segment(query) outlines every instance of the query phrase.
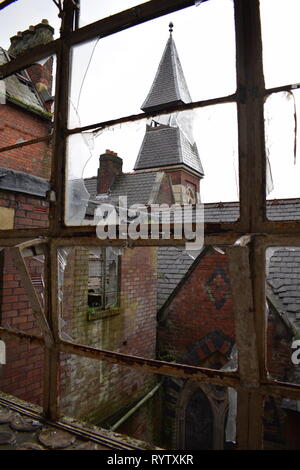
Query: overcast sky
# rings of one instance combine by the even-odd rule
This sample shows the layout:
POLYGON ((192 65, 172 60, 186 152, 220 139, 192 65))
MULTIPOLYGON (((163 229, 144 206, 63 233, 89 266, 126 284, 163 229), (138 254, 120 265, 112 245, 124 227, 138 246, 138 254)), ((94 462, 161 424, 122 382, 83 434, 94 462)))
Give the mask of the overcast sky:
MULTIPOLYGON (((235 92, 235 50, 233 0, 210 0, 197 7, 191 7, 98 41, 82 89, 78 110, 78 115, 82 125, 140 112, 140 107, 148 93, 169 35, 168 25, 171 20, 174 24, 174 38, 192 99, 196 100, 226 95, 235 92)), ((201 189, 203 202, 237 200, 237 142, 236 113, 234 105, 220 105, 195 112, 194 133, 205 173, 201 189)), ((298 25, 300 14, 300 0, 285 0, 283 9, 281 0, 261 0, 262 12, 266 85, 270 87, 300 81, 300 61, 293 58, 299 56, 300 34, 298 25)), ((293 154, 294 98, 279 95, 268 102, 268 142, 275 190, 268 197, 299 197, 299 156, 295 167, 293 154)), ((75 137, 70 141, 70 175, 88 177, 96 174, 99 155, 108 148, 117 152, 124 160, 124 171, 132 171, 145 130, 146 121, 125 125, 103 133, 87 146, 82 140, 75 137)), ((58 34, 59 24, 58 11, 52 0, 20 0, 0 13, 1 46, 9 48, 9 37, 47 18, 58 34)), ((139 0, 82 0, 81 25, 88 23, 138 4, 139 0)), ((77 108, 79 91, 96 41, 94 41, 74 49, 71 109, 77 108)), ((77 116, 72 112, 70 127, 80 125, 77 116)))

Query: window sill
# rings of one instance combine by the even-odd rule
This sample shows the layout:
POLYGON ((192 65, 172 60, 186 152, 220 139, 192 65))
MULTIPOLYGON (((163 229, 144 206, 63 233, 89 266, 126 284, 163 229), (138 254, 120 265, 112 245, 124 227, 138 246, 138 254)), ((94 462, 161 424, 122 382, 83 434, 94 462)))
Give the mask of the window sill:
POLYGON ((120 309, 119 307, 115 307, 113 308, 109 308, 105 310, 97 310, 93 313, 87 313, 87 320, 90 321, 98 320, 114 316, 119 314, 120 313, 120 309))

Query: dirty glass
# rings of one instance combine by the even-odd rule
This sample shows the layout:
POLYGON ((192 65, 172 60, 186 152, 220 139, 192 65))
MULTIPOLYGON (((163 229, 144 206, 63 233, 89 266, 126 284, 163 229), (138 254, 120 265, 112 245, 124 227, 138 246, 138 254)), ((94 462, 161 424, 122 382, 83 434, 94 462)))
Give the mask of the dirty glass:
POLYGON ((297 122, 300 100, 300 94, 299 90, 293 90, 289 92, 274 93, 267 98, 264 109, 265 119, 266 159, 267 159, 266 178, 267 216, 269 220, 296 220, 300 218, 299 201, 299 180, 300 176, 299 145, 299 131, 297 122))
POLYGON ((148 206, 152 204, 191 204, 204 203, 204 222, 233 222, 239 218, 239 209, 238 146, 236 104, 223 104, 165 115, 157 115, 151 119, 116 125, 100 130, 73 135, 68 138, 66 205, 66 214, 65 221, 67 225, 94 225, 98 223, 101 212, 105 205, 120 206, 120 197, 126 197, 129 209, 134 203, 148 206))
POLYGON ((278 246, 268 248, 266 252, 266 313, 268 322, 267 335, 267 365, 270 375, 277 380, 293 383, 299 383, 300 377, 300 328, 300 297, 299 293, 300 273, 300 247, 278 246))
POLYGON ((61 320, 61 337, 76 343, 145 358, 214 369, 237 370, 237 353, 235 343, 235 331, 231 289, 227 257, 221 248, 207 247, 197 250, 187 250, 183 247, 164 247, 106 248, 73 246, 58 249, 59 305, 61 320))
POLYGON ((299 409, 300 411, 299 401, 284 397, 278 398, 279 397, 266 396, 264 400, 264 412, 263 416, 264 434, 263 448, 266 450, 299 450, 300 446, 299 435, 299 409))
POLYGON ((69 127, 73 128, 114 119, 123 116, 140 113, 142 108, 149 110, 154 101, 146 99, 159 68, 157 104, 166 104, 165 85, 172 86, 175 75, 178 82, 176 96, 172 87, 168 102, 172 103, 180 98, 183 103, 229 95, 236 91, 234 22, 233 5, 230 0, 217 0, 204 3, 197 8, 191 7, 128 29, 106 38, 98 39, 72 48, 72 78, 71 83, 69 127), (172 40, 169 40, 169 22, 173 22, 172 40), (218 41, 214 40, 218 30, 218 41), (159 64, 165 50, 163 62, 159 64))
POLYGON ((61 412, 100 427, 100 433, 107 437, 116 438, 126 443, 129 435, 131 445, 153 450, 157 447, 166 449, 189 450, 233 449, 236 445, 236 391, 226 387, 207 384, 200 385, 193 381, 157 375, 108 362, 71 355, 61 354, 61 412))
POLYGON ((299 61, 295 60, 298 54, 299 49, 300 33, 298 25, 298 20, 300 12, 300 5, 298 0, 286 0, 283 2, 280 0, 260 0, 260 10, 262 30, 264 74, 267 88, 300 82, 300 68, 299 61))

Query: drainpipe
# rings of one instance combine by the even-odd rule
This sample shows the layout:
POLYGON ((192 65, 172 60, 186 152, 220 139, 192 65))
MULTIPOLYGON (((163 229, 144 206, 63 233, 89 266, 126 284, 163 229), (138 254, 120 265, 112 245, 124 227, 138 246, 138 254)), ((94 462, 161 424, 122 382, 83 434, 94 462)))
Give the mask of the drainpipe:
POLYGON ((161 386, 163 382, 160 382, 147 394, 131 409, 121 418, 112 426, 110 428, 111 431, 114 431, 130 417, 137 410, 156 393, 161 386))

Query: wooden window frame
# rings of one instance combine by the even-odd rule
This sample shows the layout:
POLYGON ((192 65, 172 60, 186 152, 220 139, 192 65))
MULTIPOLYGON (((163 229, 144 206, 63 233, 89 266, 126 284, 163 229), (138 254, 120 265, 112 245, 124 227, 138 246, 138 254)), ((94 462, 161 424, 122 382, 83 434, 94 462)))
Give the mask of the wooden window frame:
MULTIPOLYGON (((64 0, 60 38, 45 45, 35 47, 0 68, 0 78, 4 78, 25 68, 44 57, 55 54, 57 58, 56 90, 51 181, 50 216, 49 228, 37 229, 3 230, 0 234, 0 246, 7 247, 25 244, 29 247, 32 240, 42 236, 49 263, 45 263, 49 287, 45 313, 47 334, 43 339, 5 328, 0 327, 0 339, 16 338, 45 346, 45 367, 43 412, 45 417, 55 422, 59 417, 58 379, 59 375, 59 358, 61 352, 99 359, 162 375, 192 379, 204 383, 234 387, 238 393, 237 436, 239 449, 261 449, 263 445, 263 426, 262 421, 264 396, 286 397, 300 400, 300 385, 277 382, 268 376, 266 365, 265 276, 265 250, 270 246, 300 246, 300 221, 271 221, 266 219, 266 163, 264 129, 264 103, 266 96, 272 93, 292 89, 293 84, 266 90, 263 72, 259 0, 234 0, 235 20, 237 90, 233 95, 195 102, 177 107, 167 107, 159 114, 179 110, 191 109, 222 103, 235 102, 237 106, 239 147, 240 219, 234 223, 205 223, 205 245, 224 246, 229 257, 229 268, 232 285, 239 364, 238 371, 226 371, 168 363, 163 361, 146 359, 84 346, 67 341, 60 337, 57 301, 57 250, 60 246, 93 245, 101 246, 118 245, 118 240, 102 241, 96 238, 95 227, 72 227, 64 225, 64 211, 66 144, 68 136, 76 133, 99 128, 103 129, 113 124, 133 121, 155 115, 150 113, 128 116, 75 129, 68 129, 68 99, 70 87, 70 50, 73 46, 100 36, 105 37, 131 27, 181 9, 194 6, 194 0, 154 0, 95 22, 79 29, 74 29, 78 22, 76 4, 71 0, 64 0)), ((185 240, 150 240, 134 240, 133 246, 183 245, 185 240)), ((1 9, 14 2, 7 0, 1 3, 1 9)), ((23 146, 33 143, 29 141, 16 146, 23 146)))

